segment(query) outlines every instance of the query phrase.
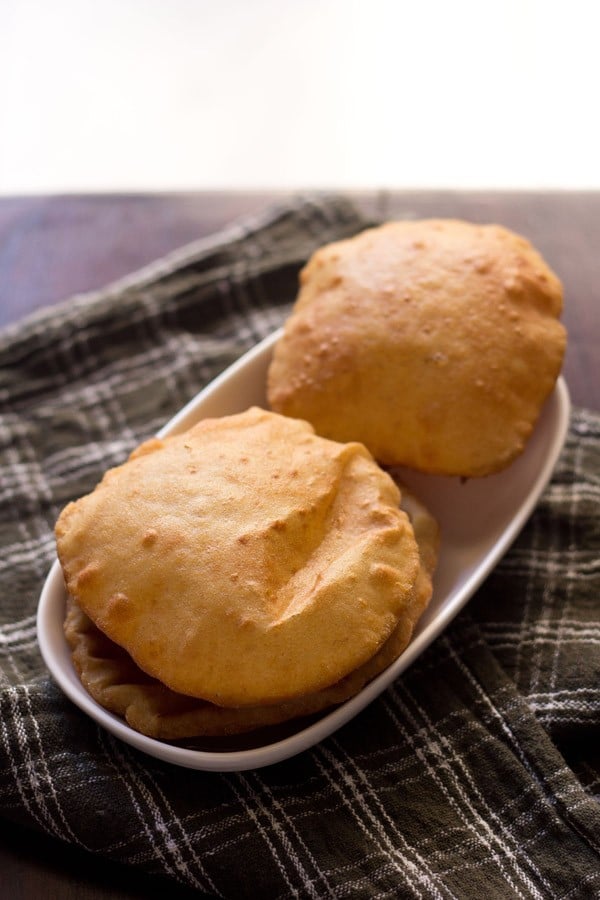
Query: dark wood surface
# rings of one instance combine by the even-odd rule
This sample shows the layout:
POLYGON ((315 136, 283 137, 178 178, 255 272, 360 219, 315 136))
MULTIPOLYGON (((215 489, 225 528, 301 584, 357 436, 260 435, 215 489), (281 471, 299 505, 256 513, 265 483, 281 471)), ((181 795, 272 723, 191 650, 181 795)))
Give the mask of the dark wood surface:
MULTIPOLYGON (((235 193, 0 198, 0 327, 41 306, 58 302, 73 294, 98 288, 189 242, 214 232, 241 215, 258 212, 274 201, 286 198, 280 193, 235 193)), ((489 192, 379 192, 352 194, 352 198, 369 216, 386 217, 454 216, 481 222, 498 222, 527 236, 539 249, 563 281, 565 289, 564 321, 570 335, 564 370, 574 403, 600 409, 598 348, 600 337, 598 290, 600 266, 600 193, 576 192, 523 193, 489 192)))
MULTIPOLYGON (((96 289, 199 237, 212 233, 242 215, 258 212, 274 201, 286 198, 278 193, 187 193, 183 194, 0 198, 0 327, 20 319, 40 307, 59 302, 76 293, 96 289)), ((600 410, 599 360, 600 322, 598 288, 600 277, 600 193, 576 192, 527 193, 485 192, 393 192, 380 191, 350 195, 367 215, 382 218, 407 217, 457 217, 480 222, 498 222, 525 235, 534 243, 563 281, 565 292, 564 321, 570 336, 564 371, 574 404, 600 410)), ((160 894, 174 898, 197 896, 191 892, 161 883, 60 844, 51 839, 0 821, 0 899, 89 900, 135 900, 160 894)))

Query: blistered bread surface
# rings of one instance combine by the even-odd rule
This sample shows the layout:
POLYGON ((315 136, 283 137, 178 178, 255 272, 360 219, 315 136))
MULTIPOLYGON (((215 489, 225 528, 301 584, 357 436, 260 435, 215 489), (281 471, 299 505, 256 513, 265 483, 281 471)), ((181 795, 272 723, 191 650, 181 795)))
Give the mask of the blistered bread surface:
POLYGON ((65 508, 56 526, 57 546, 68 592, 78 606, 106 636, 122 647, 142 670, 176 692, 224 706, 236 707, 275 704, 331 686, 371 658, 393 633, 413 601, 420 557, 409 520, 398 507, 399 490, 359 443, 340 444, 317 437, 308 424, 254 408, 239 415, 203 421, 183 435, 149 441, 134 452, 127 463, 108 472, 96 490, 65 508))
POLYGON ((310 421, 319 434, 340 441, 361 440, 381 463, 407 466, 437 474, 479 476, 503 469, 522 451, 561 369, 567 335, 560 321, 563 287, 537 251, 523 238, 497 225, 481 226, 453 220, 391 222, 316 251, 302 272, 298 299, 276 347, 268 378, 268 399, 273 410, 310 421))
POLYGON ((101 705, 110 711, 125 718, 131 727, 151 737, 168 740, 178 740, 197 737, 234 735, 319 712, 350 698, 395 660, 407 646, 416 624, 432 595, 432 576, 437 560, 439 533, 437 523, 423 505, 403 489, 401 503, 408 515, 414 531, 420 558, 418 575, 400 621, 388 639, 372 657, 335 684, 281 703, 262 706, 225 707, 175 692, 142 671, 122 647, 111 641, 69 597, 65 622, 65 634, 72 651, 73 663, 86 690, 101 705))

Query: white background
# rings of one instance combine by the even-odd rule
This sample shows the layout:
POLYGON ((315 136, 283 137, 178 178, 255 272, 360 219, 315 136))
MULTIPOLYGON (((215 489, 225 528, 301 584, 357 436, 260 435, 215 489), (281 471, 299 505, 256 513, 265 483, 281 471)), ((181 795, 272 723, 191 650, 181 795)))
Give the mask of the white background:
POLYGON ((491 187, 600 188, 600 3, 595 0, 507 0, 494 3, 472 0, 394 2, 390 0, 25 0, 0 0, 0 194, 76 191, 262 188, 491 187))

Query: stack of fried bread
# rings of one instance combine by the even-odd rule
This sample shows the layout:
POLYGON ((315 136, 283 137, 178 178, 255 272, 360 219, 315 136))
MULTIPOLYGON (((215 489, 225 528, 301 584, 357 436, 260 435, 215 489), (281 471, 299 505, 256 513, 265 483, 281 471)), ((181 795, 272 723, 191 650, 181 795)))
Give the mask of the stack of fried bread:
POLYGON ((400 489, 359 443, 336 443, 317 436, 309 424, 255 408, 234 416, 204 420, 184 434, 144 443, 125 464, 109 471, 94 492, 67 506, 56 525, 57 545, 69 598, 65 630, 82 683, 99 704, 121 715, 138 731, 164 739, 234 734, 318 711, 351 697, 401 653, 431 595, 431 579, 437 548, 437 526, 424 508, 408 497, 408 514, 401 509, 400 489))

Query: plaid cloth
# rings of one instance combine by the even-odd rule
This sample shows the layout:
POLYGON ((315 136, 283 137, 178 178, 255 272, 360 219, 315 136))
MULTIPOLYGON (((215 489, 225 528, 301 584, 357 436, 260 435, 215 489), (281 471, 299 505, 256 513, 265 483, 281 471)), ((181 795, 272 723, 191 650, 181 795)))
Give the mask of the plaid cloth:
POLYGON ((146 756, 115 740, 66 700, 48 676, 38 652, 34 620, 38 595, 54 556, 53 524, 64 503, 92 488, 106 468, 118 463, 229 363, 281 323, 295 294, 298 268, 318 244, 356 232, 365 225, 346 201, 334 199, 306 200, 235 227, 109 289, 44 312, 0 334, 0 541, 0 808, 4 817, 151 873, 161 873, 211 897, 574 898, 600 896, 600 811, 594 793, 600 790, 600 527, 599 522, 600 416, 578 409, 555 476, 522 535, 464 612, 407 673, 349 725, 313 749, 268 769, 225 775, 179 769, 146 756))

